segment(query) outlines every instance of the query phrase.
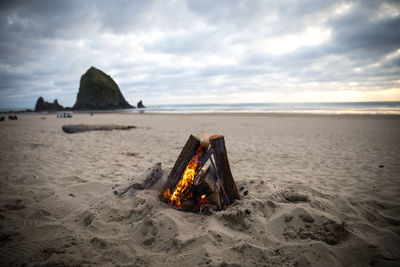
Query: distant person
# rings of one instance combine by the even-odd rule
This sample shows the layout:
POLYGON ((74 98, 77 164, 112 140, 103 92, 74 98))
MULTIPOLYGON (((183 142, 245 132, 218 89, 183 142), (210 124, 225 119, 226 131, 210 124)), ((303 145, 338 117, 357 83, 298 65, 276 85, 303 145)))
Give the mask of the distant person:
POLYGON ((3 117, 2 115, 0 118, 0 121, 4 121, 5 119, 4 115, 3 117))
POLYGON ((8 119, 9 117, 9 120, 16 120, 19 118, 15 115, 9 115, 8 119))

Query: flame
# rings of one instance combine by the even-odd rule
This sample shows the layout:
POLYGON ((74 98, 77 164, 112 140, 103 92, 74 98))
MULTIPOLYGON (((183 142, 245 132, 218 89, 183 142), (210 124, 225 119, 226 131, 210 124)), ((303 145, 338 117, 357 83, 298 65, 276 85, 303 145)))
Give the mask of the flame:
POLYGON ((171 197, 171 193, 169 188, 163 192, 163 196, 165 199, 169 199, 171 197))
POLYGON ((182 178, 177 185, 172 195, 169 190, 164 191, 163 195, 165 199, 169 199, 169 202, 179 208, 181 207, 184 200, 191 198, 193 194, 190 189, 192 188, 194 178, 198 171, 198 165, 203 152, 203 147, 200 145, 196 152, 195 156, 193 156, 185 170, 182 176, 182 178))
POLYGON ((202 207, 202 206, 207 205, 214 206, 212 207, 217 207, 217 205, 210 201, 206 199, 206 195, 204 194, 203 194, 200 199, 196 211, 201 211, 202 207))

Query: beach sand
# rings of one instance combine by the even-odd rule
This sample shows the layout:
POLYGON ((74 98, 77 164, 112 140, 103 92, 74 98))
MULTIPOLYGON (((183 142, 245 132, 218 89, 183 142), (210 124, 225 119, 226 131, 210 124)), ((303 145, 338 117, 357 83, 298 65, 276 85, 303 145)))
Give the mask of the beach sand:
POLYGON ((197 115, 100 114, 74 114, 73 119, 57 119, 55 114, 20 114, 18 120, 0 122, 0 265, 54 266, 91 265, 154 266, 400 266, 400 116, 388 116, 257 114, 197 115), (241 190, 242 199, 227 209, 209 216, 178 211, 157 200, 158 193, 189 135, 202 136, 203 131, 212 134, 224 134, 233 176, 241 190), (118 197, 113 194, 113 187, 141 174, 157 162, 161 162, 165 175, 153 188, 118 197), (61 129, 62 125, 76 123, 134 125, 138 128, 125 131, 105 131, 65 134, 61 129))

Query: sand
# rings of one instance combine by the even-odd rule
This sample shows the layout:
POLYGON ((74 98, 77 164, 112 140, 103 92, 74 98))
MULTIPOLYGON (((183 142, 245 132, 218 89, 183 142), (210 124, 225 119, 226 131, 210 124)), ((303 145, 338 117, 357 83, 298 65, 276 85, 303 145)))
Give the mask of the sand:
POLYGON ((21 114, 18 120, 0 122, 0 265, 54 266, 75 265, 170 266, 400 266, 400 116, 304 115, 257 114, 203 115, 91 114, 74 114, 73 119, 57 119, 55 114, 21 114), (200 136, 204 130, 209 134, 224 134, 233 176, 241 189, 242 199, 227 209, 209 216, 178 211, 157 200, 158 192, 190 133, 200 136), (157 162, 161 162, 166 175, 152 188, 118 197, 113 194, 113 187, 141 174, 157 162), (102 131, 68 134, 61 130, 62 125, 75 123, 135 125, 139 128, 126 131, 102 131))

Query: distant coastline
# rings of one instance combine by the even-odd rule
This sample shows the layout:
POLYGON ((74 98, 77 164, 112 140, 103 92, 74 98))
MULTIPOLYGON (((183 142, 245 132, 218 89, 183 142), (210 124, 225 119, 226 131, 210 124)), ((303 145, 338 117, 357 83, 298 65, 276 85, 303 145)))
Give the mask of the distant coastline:
MULTIPOLYGON (((382 115, 389 114, 400 115, 400 101, 396 101, 392 102, 338 102, 326 103, 328 102, 312 103, 247 103, 225 104, 182 104, 160 105, 147 105, 145 110, 141 109, 128 109, 107 111, 101 110, 97 112, 112 113, 138 113, 167 114, 193 114, 216 113, 276 113, 299 114, 357 114, 382 115)), ((0 109, 0 112, 4 113, 13 112, 25 112, 29 110, 29 108, 17 108, 13 109, 0 109)))

